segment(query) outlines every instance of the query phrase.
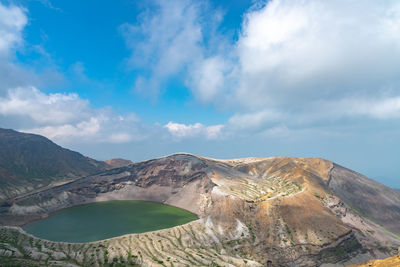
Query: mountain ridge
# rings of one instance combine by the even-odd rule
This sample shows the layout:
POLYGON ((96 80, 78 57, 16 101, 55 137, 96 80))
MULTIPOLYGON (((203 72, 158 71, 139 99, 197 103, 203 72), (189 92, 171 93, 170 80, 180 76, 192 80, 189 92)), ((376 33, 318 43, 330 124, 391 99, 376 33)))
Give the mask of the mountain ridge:
POLYGON ((94 160, 79 153, 62 147, 54 143, 50 140, 40 135, 18 132, 11 129, 0 129, 0 201, 15 197, 22 194, 34 191, 42 187, 51 186, 54 182, 55 184, 72 180, 78 177, 89 175, 103 171, 110 167, 103 162, 94 160))
MULTIPOLYGON (((62 266, 70 264, 72 259, 75 266, 103 266, 109 264, 109 258, 120 264, 130 263, 146 266, 161 266, 168 261, 173 261, 175 266, 223 266, 231 264, 238 266, 323 266, 327 264, 337 264, 341 266, 377 258, 383 258, 395 255, 400 244, 400 205, 400 193, 362 175, 323 158, 267 157, 255 157, 219 160, 186 153, 179 153, 135 163, 117 159, 108 163, 95 161, 76 153, 79 160, 86 164, 100 164, 102 169, 95 173, 81 176, 55 184, 10 198, 8 204, 0 206, 0 234, 6 245, 0 252, 0 264, 3 258, 13 264, 40 265, 50 260, 62 266), (61 209, 83 204, 111 200, 141 200, 158 202, 182 208, 197 214, 199 219, 187 224, 167 229, 141 234, 132 234, 82 245, 52 242, 36 238, 15 227, 47 216, 61 209)), ((48 141, 51 149, 63 149, 42 136, 48 141)))
MULTIPOLYGON (((359 204, 351 199, 342 200, 335 193, 347 195, 349 188, 342 180, 356 181, 360 179, 367 182, 366 177, 324 159, 312 158, 279 157, 224 160, 216 160, 185 153, 179 153, 156 159, 135 163, 76 180, 17 200, 8 208, 2 210, 1 223, 19 225, 28 221, 45 216, 60 209, 91 202, 128 199, 154 201, 186 209, 198 215, 200 219, 185 226, 174 227, 175 231, 190 231, 180 239, 179 251, 188 249, 202 253, 200 247, 218 246, 215 252, 218 256, 224 255, 234 262, 241 258, 263 265, 270 261, 276 266, 286 266, 292 261, 295 265, 312 266, 340 262, 344 263, 356 259, 363 261, 374 258, 392 256, 400 244, 398 224, 393 226, 385 217, 381 222, 382 226, 367 218, 376 216, 369 210, 363 215, 355 211, 359 204), (393 233, 386 229, 392 227, 393 233)), ((149 251, 130 241, 127 246, 140 251, 142 256, 140 263, 146 266, 155 261, 145 253, 164 255, 171 258, 182 264, 196 265, 185 260, 178 256, 176 248, 171 248, 167 253, 157 246, 149 251)), ((380 213, 390 214, 390 218, 400 218, 397 209, 392 210, 390 201, 384 198, 377 198, 381 203, 380 213)), ((117 244, 123 237, 118 237, 106 243, 107 251, 118 258, 122 257, 126 260, 125 250, 120 246, 122 255, 115 252, 117 244)), ((167 230, 153 233, 151 239, 156 238, 159 233, 166 238, 175 238, 167 230)), ((379 194, 386 193, 387 187, 379 185, 379 194)), ((366 182, 368 189, 374 191, 374 183, 366 182)), ((128 235, 140 239, 147 234, 128 235)), ((359 183, 350 183, 354 187, 359 188, 359 183)), ((198 261, 204 264, 208 261, 199 258, 198 261)), ((222 266, 226 261, 217 260, 222 266)), ((354 194, 358 194, 357 190, 350 190, 354 194)))

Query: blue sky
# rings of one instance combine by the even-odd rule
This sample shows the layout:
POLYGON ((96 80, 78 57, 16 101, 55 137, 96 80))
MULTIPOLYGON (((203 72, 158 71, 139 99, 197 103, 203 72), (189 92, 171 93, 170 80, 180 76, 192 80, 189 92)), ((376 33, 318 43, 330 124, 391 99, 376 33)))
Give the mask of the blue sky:
POLYGON ((122 157, 137 161, 179 152, 186 152, 218 158, 261 156, 323 157, 365 174, 390 186, 400 188, 400 137, 400 6, 398 1, 335 0, 211 1, 172 0, 168 1, 100 1, 0 0, 0 127, 41 134, 66 147, 98 159, 122 157))
MULTIPOLYGON (((206 123, 221 123, 228 118, 231 112, 214 112, 214 108, 203 105, 198 105, 192 101, 193 97, 191 93, 182 82, 177 75, 171 79, 156 100, 149 98, 135 96, 132 91, 133 83, 136 76, 144 72, 142 68, 127 65, 126 61, 130 53, 121 29, 124 24, 138 24, 142 15, 157 8, 157 2, 119 1, 112 3, 104 1, 44 1, 22 1, 18 3, 26 8, 29 21, 23 32, 24 41, 28 43, 26 49, 16 52, 19 61, 39 69, 43 68, 43 60, 51 60, 45 66, 54 68, 62 73, 64 81, 54 84, 44 84, 41 88, 48 91, 63 92, 69 91, 78 93, 80 97, 89 99, 94 108, 99 108, 111 105, 115 111, 123 113, 132 111, 133 106, 136 114, 147 121, 167 123, 172 117, 194 123, 200 120, 206 123), (39 46, 47 53, 50 58, 43 59, 41 54, 33 48, 28 46, 39 46), (78 78, 80 74, 86 75, 87 83, 78 78), (185 115, 181 116, 181 108, 185 108, 185 115), (77 75, 76 71, 82 71, 77 75)), ((252 5, 251 1, 217 1, 206 3, 205 9, 223 13, 224 19, 218 26, 220 31, 233 36, 237 35, 243 13, 252 5)))

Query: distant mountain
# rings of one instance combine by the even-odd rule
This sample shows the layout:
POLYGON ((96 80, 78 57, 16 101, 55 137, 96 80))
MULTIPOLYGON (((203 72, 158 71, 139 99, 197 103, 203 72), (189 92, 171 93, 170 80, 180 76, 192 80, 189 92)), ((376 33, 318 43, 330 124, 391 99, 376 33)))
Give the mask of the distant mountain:
POLYGON ((112 159, 104 161, 110 168, 117 168, 121 167, 126 166, 133 163, 132 161, 124 159, 118 158, 114 158, 116 159, 112 159))
POLYGON ((104 162, 94 160, 84 156, 79 153, 63 148, 43 136, 18 132, 10 129, 4 129, 0 128, 0 201, 33 191, 39 188, 55 183, 71 180, 79 177, 97 173, 111 168, 104 162))

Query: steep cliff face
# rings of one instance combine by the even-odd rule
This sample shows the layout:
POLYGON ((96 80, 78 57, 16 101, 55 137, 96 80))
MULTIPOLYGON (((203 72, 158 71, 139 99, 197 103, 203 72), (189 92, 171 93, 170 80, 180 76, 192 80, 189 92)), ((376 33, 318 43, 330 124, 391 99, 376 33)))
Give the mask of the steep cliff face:
POLYGON ((5 200, 26 193, 30 192, 53 183, 59 183, 80 177, 102 172, 108 168, 107 164, 85 157, 79 153, 61 147, 42 136, 23 133, 12 130, 0 128, 0 203, 5 200))
MULTIPOLYGON (((146 265, 157 264, 151 255, 157 255, 157 260, 170 259, 176 265, 205 265, 207 257, 222 263, 235 262, 238 267, 245 263, 278 266, 311 266, 348 261, 355 258, 365 259, 392 255, 400 242, 396 236, 398 224, 391 222, 389 218, 398 218, 400 202, 396 196, 389 198, 381 195, 392 191, 384 186, 363 182, 366 178, 323 159, 271 158, 255 158, 231 160, 216 160, 185 154, 178 154, 167 157, 133 164, 84 178, 18 199, 12 205, 1 210, 0 223, 18 225, 63 208, 89 202, 122 199, 150 200, 177 206, 196 213, 200 219, 185 226, 171 228, 176 230, 160 232, 150 239, 159 238, 161 246, 152 244, 150 251, 132 241, 121 247, 118 253, 113 251, 117 258, 121 257, 126 260, 128 254, 124 246, 141 252, 140 264, 146 265), (375 199, 379 212, 364 207, 363 213, 355 211, 360 209, 359 202, 355 202, 351 196, 359 191, 378 195, 375 199), (180 250, 199 254, 196 260, 180 255, 180 250), (379 225, 367 218, 374 218, 380 214, 385 214, 379 225), (165 243, 172 242, 168 250, 165 243), (167 241, 176 238, 177 242, 167 241)), ((115 248, 122 237, 106 244, 108 249, 115 248)), ((148 238, 145 234, 131 235, 133 239, 148 238)))

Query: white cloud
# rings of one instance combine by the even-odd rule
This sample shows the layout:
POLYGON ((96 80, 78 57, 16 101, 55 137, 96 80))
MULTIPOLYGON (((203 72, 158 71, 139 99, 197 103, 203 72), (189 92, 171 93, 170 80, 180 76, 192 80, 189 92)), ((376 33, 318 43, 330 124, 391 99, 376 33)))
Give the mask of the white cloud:
POLYGON ((342 0, 334 1, 312 0, 273 0, 258 8, 250 9, 245 16, 238 41, 225 50, 208 51, 212 54, 207 58, 201 59, 189 79, 192 79, 191 88, 198 100, 227 108, 235 112, 228 124, 231 129, 263 129, 283 124, 287 126, 306 127, 312 123, 331 122, 346 117, 350 118, 367 117, 377 119, 398 119, 398 104, 397 100, 400 96, 400 4, 396 1, 380 1, 342 0))
POLYGON ((114 130, 109 131, 106 127, 110 127, 110 124, 106 123, 98 118, 90 118, 90 121, 83 121, 74 125, 69 124, 54 126, 48 126, 36 128, 28 129, 20 129, 24 132, 34 133, 45 136, 50 139, 60 142, 80 142, 84 141, 86 144, 87 142, 94 143, 127 143, 133 141, 138 141, 142 138, 138 138, 127 132, 117 132, 113 134, 114 130))
MULTIPOLYGON (((175 0, 167 3, 156 1, 156 12, 143 14, 138 25, 124 24, 122 29, 128 45, 132 50, 132 55, 129 59, 130 65, 146 70, 148 74, 137 78, 135 88, 155 95, 171 77, 184 76, 184 81, 198 101, 234 112, 223 131, 261 130, 283 127, 307 127, 314 123, 337 122, 344 118, 368 117, 375 119, 398 119, 397 99, 400 95, 400 5, 398 1, 348 0, 327 1, 321 0, 273 0, 251 8, 245 15, 237 41, 229 41, 227 36, 217 34, 221 18, 204 22, 212 16, 205 6, 192 1, 175 0)), ((177 136, 199 135, 201 125, 181 125, 170 129, 177 136)))
POLYGON ((224 59, 218 56, 213 57, 201 60, 199 62, 191 71, 190 76, 190 83, 192 90, 199 99, 204 102, 210 102, 214 101, 221 92, 225 91, 227 85, 225 76, 231 71, 231 67, 228 63, 224 62, 224 59))
POLYGON ((280 114, 274 111, 268 110, 262 110, 254 112, 246 113, 241 113, 233 115, 229 120, 229 125, 236 130, 251 129, 256 129, 269 124, 277 122, 283 118, 283 114, 280 114))
POLYGON ((78 97, 78 95, 73 93, 65 94, 58 93, 52 94, 46 94, 33 87, 19 87, 17 88, 8 90, 8 95, 0 98, 0 114, 5 115, 27 116, 39 124, 57 124, 76 121, 80 120, 84 120, 90 117, 90 111, 89 102, 78 97))
POLYGON ((262 132, 261 134, 266 136, 269 137, 285 137, 289 135, 290 133, 290 129, 289 129, 285 126, 277 126, 270 128, 262 132))
POLYGON ((35 44, 30 44, 24 41, 23 36, 24 29, 28 23, 28 10, 22 7, 11 4, 7 5, 0 1, 0 96, 4 95, 9 88, 14 88, 20 86, 44 85, 50 86, 64 82, 64 76, 58 72, 57 68, 51 58, 51 55, 47 53, 41 45, 35 44), (35 56, 35 66, 29 66, 19 62, 16 56, 16 51, 21 51, 23 54, 30 53, 35 56))
POLYGON ((366 116, 379 119, 400 119, 400 96, 397 97, 388 97, 371 99, 346 99, 340 102, 336 105, 341 108, 337 113, 342 115, 351 116, 358 116, 356 115, 366 116))
POLYGON ((121 133, 116 133, 111 135, 108 140, 112 143, 126 143, 131 141, 134 140, 134 139, 131 134, 123 132, 121 133))
POLYGON ((221 137, 223 133, 222 132, 223 128, 224 130, 225 125, 221 125, 221 124, 219 125, 213 125, 205 127, 205 135, 207 139, 216 139, 221 137))
POLYGON ((74 125, 70 124, 66 124, 51 126, 47 126, 36 128, 22 130, 25 132, 29 132, 39 134, 47 137, 53 140, 58 140, 67 138, 86 137, 92 137, 97 134, 100 130, 100 124, 97 118, 92 117, 87 121, 82 121, 74 125))
POLYGON ((47 94, 34 87, 18 87, 20 88, 10 89, 5 97, 0 97, 0 115, 16 121, 25 121, 24 126, 18 130, 40 134, 63 144, 71 142, 77 143, 82 142, 97 143, 101 142, 118 143, 123 143, 142 140, 152 133, 152 127, 144 124, 133 114, 129 114, 124 116, 115 113, 111 108, 95 109, 91 107, 89 101, 82 99, 76 94, 67 94, 61 93, 51 94, 47 94))
POLYGON ((126 40, 128 47, 132 50, 132 54, 127 63, 131 67, 148 69, 151 73, 150 77, 141 76, 136 79, 135 86, 137 91, 149 96, 156 96, 164 82, 166 82, 169 76, 176 75, 180 72, 184 71, 187 65, 194 61, 201 55, 202 31, 199 20, 199 6, 189 1, 155 1, 154 13, 142 13, 139 25, 125 24, 121 26, 121 30, 126 40))
MULTIPOLYGON (((237 41, 229 41, 227 36, 217 35, 221 14, 215 11, 208 13, 207 4, 192 1, 176 0, 167 2, 159 0, 154 2, 153 7, 138 17, 139 24, 123 24, 120 29, 132 54, 125 63, 132 69, 140 69, 142 74, 135 81, 135 89, 153 98, 173 79, 178 78, 190 89, 197 100, 234 113, 225 125, 182 124, 171 121, 160 129, 178 139, 199 138, 213 139, 224 137, 236 132, 256 131, 271 134, 280 133, 324 123, 339 123, 343 119, 371 118, 378 120, 400 118, 400 5, 398 1, 346 0, 329 1, 317 0, 273 0, 248 11, 245 15, 237 41)), ((136 118, 121 117, 110 109, 93 109, 87 100, 81 98, 76 94, 47 94, 33 87, 22 85, 8 91, 4 97, 0 96, 0 115, 30 120, 26 128, 64 142, 76 139, 98 142, 128 142, 145 138, 154 131, 155 126, 142 123, 136 118)), ((27 22, 26 11, 18 7, 0 5, 0 27, 1 37, 0 53, 8 55, 22 42, 21 33, 27 22)), ((69 69, 82 82, 88 84, 92 83, 85 74, 84 64, 78 62, 69 69)), ((0 63, 0 83, 7 84, 6 66, 13 66, 13 73, 23 71, 8 60, 0 63)))
POLYGON ((208 139, 215 139, 220 137, 221 135, 222 129, 225 127, 222 125, 218 125, 206 126, 200 123, 190 124, 189 125, 172 122, 170 122, 164 126, 169 132, 171 135, 177 138, 185 138, 202 137, 202 136, 207 138, 208 139))
POLYGON ((16 65, 13 61, 16 49, 22 46, 23 43, 22 34, 23 29, 27 23, 26 9, 11 5, 7 6, 0 2, 0 96, 11 86, 26 85, 28 81, 32 81, 35 77, 30 73, 16 65))
POLYGON ((76 143, 125 143, 135 141, 141 141, 156 136, 164 138, 167 131, 175 139, 192 138, 218 139, 222 137, 224 125, 212 125, 208 126, 198 123, 188 125, 170 122, 162 127, 143 123, 133 114, 123 116, 114 112, 111 108, 95 109, 91 107, 89 101, 82 99, 76 94, 66 94, 62 93, 52 94, 47 94, 34 87, 21 87, 7 91, 8 95, 4 97, 0 97, 0 116, 6 116, 9 118, 15 118, 15 121, 25 120, 30 127, 17 128, 17 130, 43 135, 61 144, 76 143))
MULTIPOLYGON (((33 70, 28 70, 13 62, 16 50, 23 43, 22 32, 28 21, 25 9, 13 6, 5 6, 0 3, 0 71, 0 89, 5 91, 0 93, 0 117, 2 124, 10 125, 18 130, 40 134, 62 144, 77 142, 97 143, 101 142, 122 143, 143 140, 157 132, 163 136, 166 132, 171 133, 167 128, 143 123, 134 115, 121 116, 109 108, 96 109, 91 106, 89 101, 74 93, 46 93, 31 85, 38 82, 39 78, 33 70)), ((151 65, 151 77, 140 76, 136 81, 137 89, 142 88, 148 95, 156 95, 161 85, 167 81, 169 76, 187 71, 187 65, 202 61, 204 52, 202 26, 210 22, 201 22, 200 5, 194 2, 182 1, 176 1, 169 3, 158 1, 156 14, 142 14, 141 23, 137 26, 126 24, 120 27, 125 36, 128 45, 132 50, 132 55, 128 61, 128 65, 151 65), (138 42, 138 38, 144 38, 147 42, 138 42)), ((182 136, 187 136, 191 135, 209 139, 217 138, 222 130, 222 125, 206 126, 192 125, 182 136)), ((85 75, 85 69, 83 63, 77 62, 69 70, 73 77, 83 83, 100 87, 85 75)), ((204 68, 212 72, 216 67, 220 69, 222 65, 216 61, 209 60, 204 62, 204 68)), ((51 61, 51 56, 38 46, 39 51, 46 59, 51 61)), ((221 74, 219 79, 213 79, 213 86, 217 87, 222 78, 221 74)), ((208 97, 213 95, 209 92, 208 97)))
POLYGON ((270 2, 262 9, 248 13, 237 46, 237 53, 240 72, 237 77, 239 85, 235 92, 239 103, 248 108, 260 107, 266 104, 281 110, 287 106, 298 111, 304 110, 307 103, 323 99, 338 100, 350 96, 354 97, 374 94, 386 88, 400 85, 399 71, 400 67, 400 45, 398 35, 392 33, 397 30, 392 24, 398 24, 400 14, 392 11, 397 9, 396 1, 324 1, 320 0, 308 1, 294 0, 296 1, 276 0, 270 2))
POLYGON ((192 137, 201 133, 204 128, 203 124, 197 123, 188 125, 171 122, 170 122, 164 126, 173 136, 180 137, 192 137))
POLYGON ((179 80, 187 85, 202 88, 199 90, 193 89, 194 93, 199 92, 199 97, 208 102, 223 85, 223 76, 228 70, 223 58, 217 57, 207 57, 208 50, 220 49, 224 44, 218 42, 215 31, 221 20, 221 12, 209 9, 207 3, 189 0, 180 0, 166 1, 158 0, 153 2, 152 11, 142 13, 139 17, 139 24, 123 24, 120 28, 128 47, 132 50, 132 54, 127 60, 127 64, 130 68, 142 70, 142 74, 135 78, 134 87, 135 91, 155 99, 172 78, 179 80), (199 67, 203 71, 196 71, 199 67))
POLYGON ((6 6, 0 3, 0 56, 7 56, 10 52, 10 50, 14 48, 22 42, 22 29, 26 26, 27 22, 26 10, 22 8, 14 6, 6 6))

